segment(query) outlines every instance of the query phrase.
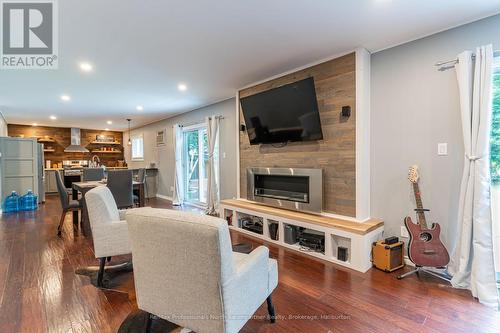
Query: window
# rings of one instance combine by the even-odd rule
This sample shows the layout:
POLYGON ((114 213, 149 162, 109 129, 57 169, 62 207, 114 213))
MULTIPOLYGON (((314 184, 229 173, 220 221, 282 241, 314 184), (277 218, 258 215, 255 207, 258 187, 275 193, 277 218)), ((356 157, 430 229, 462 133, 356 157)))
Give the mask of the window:
POLYGON ((494 257, 494 262, 498 285, 500 286, 500 57, 496 56, 494 62, 493 82, 492 91, 492 117, 490 147, 491 186, 491 201, 492 205, 491 209, 493 221, 493 245, 495 254, 494 257))
POLYGON ((207 131, 205 125, 200 125, 196 126, 191 126, 183 129, 183 141, 184 145, 183 154, 183 162, 184 176, 183 178, 185 182, 184 191, 184 197, 186 201, 197 204, 206 204, 207 192, 207 181, 206 164, 208 157, 208 148, 207 131))
MULTIPOLYGON (((208 144, 207 129, 205 124, 200 124, 183 128, 183 169, 184 191, 184 199, 188 202, 199 205, 206 205, 207 201, 207 170, 209 158, 209 149, 208 144)), ((216 171, 218 169, 218 142, 217 142, 214 157, 216 171)))
POLYGON ((500 57, 495 57, 495 67, 493 75, 493 101, 492 105, 493 107, 492 122, 491 143, 490 151, 491 159, 491 179, 493 185, 500 185, 500 57))
POLYGON ((131 151, 131 159, 134 161, 140 161, 144 160, 144 144, 143 135, 141 134, 142 135, 133 136, 131 139, 132 144, 131 151))

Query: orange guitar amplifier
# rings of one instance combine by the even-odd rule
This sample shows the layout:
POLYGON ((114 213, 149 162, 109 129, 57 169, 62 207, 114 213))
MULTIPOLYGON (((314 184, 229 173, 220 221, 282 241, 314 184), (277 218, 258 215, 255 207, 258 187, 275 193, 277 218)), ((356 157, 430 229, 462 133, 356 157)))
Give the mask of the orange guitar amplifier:
POLYGON ((372 259, 373 265, 377 268, 386 272, 391 272, 404 267, 403 248, 404 242, 397 242, 393 244, 387 244, 382 240, 372 243, 372 259))

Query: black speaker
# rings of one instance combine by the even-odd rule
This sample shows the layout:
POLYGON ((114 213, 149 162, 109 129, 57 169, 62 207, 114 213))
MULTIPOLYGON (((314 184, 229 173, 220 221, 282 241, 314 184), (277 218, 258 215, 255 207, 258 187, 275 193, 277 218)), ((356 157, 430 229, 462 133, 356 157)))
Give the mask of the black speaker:
POLYGON ((347 261, 348 259, 348 249, 345 247, 343 247, 339 246, 337 252, 337 259, 343 261, 347 261))
POLYGON ((279 235, 278 234, 278 228, 279 224, 277 223, 269 223, 269 228, 270 238, 273 240, 278 240, 279 235))
POLYGON ((342 117, 346 117, 346 118, 350 117, 351 113, 351 107, 349 106, 342 106, 342 110, 341 113, 342 117))
POLYGON ((298 232, 297 227, 289 225, 285 225, 284 228, 284 239, 287 244, 293 244, 297 243, 298 239, 298 232))

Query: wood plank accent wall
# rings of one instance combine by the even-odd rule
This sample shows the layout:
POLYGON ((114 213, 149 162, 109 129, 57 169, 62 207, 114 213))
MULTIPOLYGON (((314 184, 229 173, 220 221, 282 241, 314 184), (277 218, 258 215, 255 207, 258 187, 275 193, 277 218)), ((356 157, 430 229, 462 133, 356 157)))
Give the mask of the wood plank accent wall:
MULTIPOLYGON (((45 160, 50 160, 54 163, 62 162, 64 160, 89 160, 93 154, 91 153, 82 154, 76 153, 65 153, 64 150, 71 142, 71 132, 70 128, 23 125, 13 124, 8 124, 8 135, 15 137, 23 136, 27 138, 32 137, 50 137, 54 139, 55 143, 46 144, 46 146, 51 146, 55 148, 55 152, 44 152, 45 160)), ((90 129, 81 129, 81 145, 90 150, 99 149, 101 145, 92 145, 91 142, 95 140, 97 135, 114 136, 116 141, 120 142, 120 145, 116 145, 116 149, 120 149, 122 153, 111 154, 95 153, 99 156, 101 163, 107 166, 116 166, 118 160, 124 160, 123 145, 123 133, 116 131, 105 131, 90 129)))
MULTIPOLYGON (((356 215, 355 142, 356 131, 355 60, 355 52, 251 87, 239 91, 239 98, 248 96, 309 77, 314 77, 316 91, 324 140, 318 141, 290 143, 282 148, 277 148, 270 145, 250 145, 247 133, 240 131, 240 197, 247 198, 247 192, 246 170, 250 167, 278 167, 319 168, 323 169, 323 211, 352 217, 356 215), (347 119, 340 116, 342 106, 351 105, 351 116, 347 119)), ((244 119, 240 109, 240 123, 244 125, 244 119)))

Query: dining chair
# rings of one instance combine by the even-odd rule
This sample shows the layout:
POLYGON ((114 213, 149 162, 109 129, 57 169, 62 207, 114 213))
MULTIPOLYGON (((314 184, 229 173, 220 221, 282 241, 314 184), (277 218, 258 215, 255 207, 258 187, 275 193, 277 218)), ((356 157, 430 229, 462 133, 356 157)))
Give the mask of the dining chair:
POLYGON ((85 193, 85 197, 93 239, 94 253, 95 257, 99 259, 100 263, 97 278, 97 287, 103 288, 103 282, 105 263, 113 256, 122 255, 131 253, 129 244, 128 227, 125 218, 125 210, 118 209, 110 189, 104 186, 99 186, 85 193))
POLYGON ((248 254, 232 252, 228 223, 220 218, 167 209, 147 208, 137 208, 127 211, 125 218, 127 222, 134 270, 134 278, 137 304, 139 309, 148 312, 147 328, 151 328, 151 314, 198 333, 237 333, 264 302, 267 306, 270 321, 275 322, 276 317, 271 295, 278 283, 278 271, 277 260, 269 258, 269 249, 261 245, 248 254))
MULTIPOLYGON (((146 173, 146 169, 144 168, 140 168, 138 171, 137 181, 143 184, 144 197, 147 199, 147 190, 146 173)), ((138 205, 140 200, 139 195, 140 195, 138 190, 134 190, 134 203, 138 205)))
POLYGON ((62 209, 62 211, 58 227, 58 235, 61 235, 62 231, 62 227, 67 213, 71 211, 77 211, 82 209, 82 203, 77 200, 70 200, 69 195, 65 186, 62 179, 60 172, 56 172, 56 182, 59 195, 62 209))
POLYGON ((116 170, 108 172, 107 185, 111 192, 114 198, 117 205, 118 209, 123 209, 133 207, 134 203, 133 194, 133 175, 132 170, 116 170))
POLYGON ((99 181, 103 179, 104 177, 104 169, 102 168, 83 168, 83 181, 99 181))

